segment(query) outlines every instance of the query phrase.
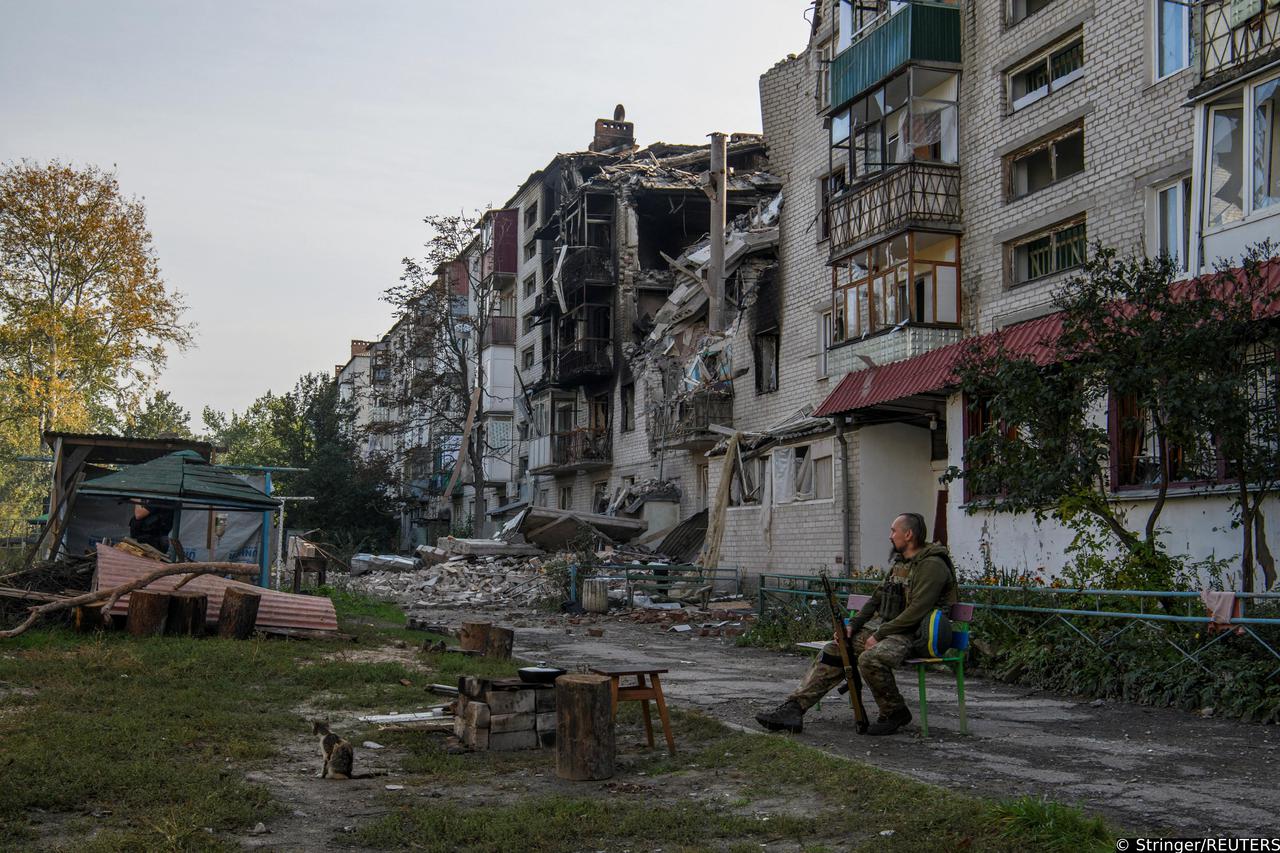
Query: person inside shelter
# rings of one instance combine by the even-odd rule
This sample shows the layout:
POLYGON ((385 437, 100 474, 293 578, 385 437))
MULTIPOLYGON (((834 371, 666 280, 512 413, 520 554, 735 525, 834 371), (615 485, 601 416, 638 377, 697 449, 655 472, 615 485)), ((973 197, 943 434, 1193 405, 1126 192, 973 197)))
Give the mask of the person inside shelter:
MULTIPOLYGON (((947 610, 958 601, 958 588, 952 559, 944 546, 927 542, 926 523, 919 513, 902 513, 891 524, 892 565, 885 578, 860 611, 848 621, 845 628, 857 657, 857 667, 872 693, 880 712, 877 720, 866 729, 868 735, 890 735, 913 719, 897 686, 893 670, 920 649, 922 627, 936 608, 947 610)), ((802 732, 804 714, 834 687, 844 682, 844 669, 835 637, 814 661, 801 683, 777 709, 756 715, 757 723, 772 731, 802 732)))
POLYGON ((129 522, 130 537, 138 542, 152 547, 164 553, 168 553, 170 546, 170 536, 174 521, 174 509, 164 504, 144 500, 134 504, 133 515, 129 522))

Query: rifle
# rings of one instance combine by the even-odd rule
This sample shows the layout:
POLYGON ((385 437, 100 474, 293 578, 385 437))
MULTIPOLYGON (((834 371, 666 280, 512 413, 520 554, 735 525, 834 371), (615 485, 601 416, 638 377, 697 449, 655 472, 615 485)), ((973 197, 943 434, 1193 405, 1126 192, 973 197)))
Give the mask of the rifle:
POLYGON ((860 735, 868 730, 868 720, 861 694, 862 686, 860 675, 854 663, 854 656, 850 638, 846 634, 844 620, 828 577, 824 572, 821 577, 832 618, 836 640, 842 662, 847 690, 855 718, 855 729, 860 735))

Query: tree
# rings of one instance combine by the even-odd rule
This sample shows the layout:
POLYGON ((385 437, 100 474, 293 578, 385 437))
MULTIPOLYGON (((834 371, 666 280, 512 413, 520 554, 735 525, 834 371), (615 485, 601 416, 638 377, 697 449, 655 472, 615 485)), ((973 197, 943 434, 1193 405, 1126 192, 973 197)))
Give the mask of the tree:
POLYGON ((193 434, 190 428, 190 414, 165 391, 157 391, 138 408, 125 414, 121 428, 125 435, 143 438, 191 438, 193 434))
POLYGON ((160 274, 141 201, 122 196, 115 174, 90 166, 80 169, 54 161, 44 166, 25 160, 0 170, 0 380, 16 391, 8 418, 34 421, 36 434, 48 428, 87 425, 95 406, 124 407, 140 398, 164 365, 168 347, 186 348, 190 341, 190 327, 182 323, 183 297, 168 288, 160 274))
POLYGON ((354 549, 358 547, 385 548, 392 543, 395 530, 389 496, 396 484, 383 457, 364 458, 359 454, 352 428, 352 405, 341 400, 336 380, 321 374, 307 374, 299 378, 293 389, 281 396, 268 392, 256 400, 242 413, 224 414, 206 407, 203 416, 213 442, 227 449, 221 458, 225 463, 306 469, 300 472, 282 472, 273 476, 273 483, 282 494, 311 497, 315 500, 289 504, 288 511, 291 526, 324 531, 354 549))
POLYGON ((403 380, 393 389, 394 399, 385 401, 430 423, 434 435, 463 435, 470 412, 471 427, 463 450, 475 498, 473 517, 477 535, 483 535, 486 514, 484 458, 494 450, 486 442, 484 395, 474 390, 486 388, 486 378, 481 345, 488 337, 491 317, 499 311, 496 276, 486 275, 483 255, 507 235, 493 231, 510 226, 501 218, 482 220, 461 215, 431 215, 423 220, 431 231, 422 261, 404 257, 401 282, 386 291, 383 298, 393 306, 404 343, 391 357, 390 371, 403 380))
MULTIPOLYGON (((1118 257, 1114 251, 1098 245, 1082 271, 1054 294, 1054 303, 1061 311, 1061 333, 1044 343, 1040 356, 1010 353, 1000 335, 970 343, 955 371, 977 427, 965 443, 965 470, 950 469, 947 480, 963 479, 971 497, 969 509, 1053 516, 1080 529, 1089 519, 1102 525, 1127 554, 1124 582, 1154 588, 1172 583, 1175 566, 1160 545, 1158 521, 1176 479, 1218 479, 1223 455, 1236 457, 1236 470, 1250 469, 1245 482, 1264 466, 1248 448, 1257 437, 1258 422, 1236 414, 1249 387, 1241 361, 1252 340, 1275 332, 1263 321, 1272 300, 1259 286, 1228 285, 1229 271, 1176 283, 1176 266, 1170 258, 1118 257), (1113 497, 1112 434, 1117 435, 1118 474, 1135 474, 1139 466, 1153 494, 1145 518, 1136 530, 1113 497)), ((1244 522, 1251 522, 1265 490, 1243 506, 1244 522)), ((1245 589, 1252 588, 1252 562, 1247 562, 1245 589)))

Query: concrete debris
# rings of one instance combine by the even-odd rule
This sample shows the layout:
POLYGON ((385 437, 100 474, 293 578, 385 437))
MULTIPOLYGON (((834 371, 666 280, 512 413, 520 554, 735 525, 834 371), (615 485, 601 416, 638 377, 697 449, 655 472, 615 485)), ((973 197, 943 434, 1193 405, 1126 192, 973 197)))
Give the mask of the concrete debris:
POLYGON ((418 567, 418 561, 413 558, 396 555, 377 555, 360 553, 353 556, 350 561, 350 573, 354 576, 362 575, 374 570, 389 571, 412 571, 418 567))
POLYGON ((385 600, 394 601, 407 609, 443 606, 533 605, 554 594, 555 585, 542 570, 543 560, 538 557, 501 557, 487 556, 476 558, 455 556, 444 562, 424 567, 414 572, 376 571, 353 579, 352 586, 363 592, 385 600))
POLYGON ((544 553, 540 548, 522 541, 506 541, 498 539, 467 539, 448 536, 437 541, 438 548, 450 555, 503 557, 516 556, 539 556, 544 553))

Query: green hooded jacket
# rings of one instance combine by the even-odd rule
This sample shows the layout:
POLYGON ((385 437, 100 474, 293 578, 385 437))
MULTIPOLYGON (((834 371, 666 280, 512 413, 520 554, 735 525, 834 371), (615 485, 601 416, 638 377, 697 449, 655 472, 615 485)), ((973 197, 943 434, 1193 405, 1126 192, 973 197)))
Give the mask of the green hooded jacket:
POLYGON ((946 607, 958 601, 958 588, 950 556, 945 546, 932 543, 925 546, 910 559, 899 561, 867 603, 850 622, 856 632, 878 613, 884 621, 874 633, 877 640, 893 635, 914 635, 925 617, 935 608, 946 607), (902 601, 901 610, 895 605, 902 601))

